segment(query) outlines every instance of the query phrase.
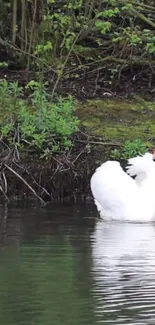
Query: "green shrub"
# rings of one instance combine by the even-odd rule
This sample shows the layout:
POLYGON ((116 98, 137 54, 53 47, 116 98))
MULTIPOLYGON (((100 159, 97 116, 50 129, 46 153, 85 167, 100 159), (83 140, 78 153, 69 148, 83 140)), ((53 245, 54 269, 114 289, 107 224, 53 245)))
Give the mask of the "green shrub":
POLYGON ((1 133, 4 138, 9 139, 10 144, 14 142, 15 136, 17 132, 17 125, 18 127, 18 143, 28 144, 39 149, 43 152, 48 149, 52 152, 68 149, 72 144, 71 137, 78 130, 79 120, 74 115, 75 106, 73 97, 69 96, 65 99, 60 97, 56 103, 50 101, 50 97, 46 90, 46 84, 39 83, 32 80, 27 86, 32 92, 28 99, 28 100, 23 99, 23 88, 19 86, 17 82, 13 83, 9 83, 5 80, 0 80, 0 94, 3 100, 0 106, 1 124, 1 133), (5 109, 5 113, 3 113, 5 109))
POLYGON ((122 150, 116 149, 112 150, 110 155, 112 159, 121 160, 128 160, 130 158, 135 157, 135 156, 144 154, 147 150, 147 147, 143 141, 139 139, 137 139, 133 141, 126 141, 122 150))

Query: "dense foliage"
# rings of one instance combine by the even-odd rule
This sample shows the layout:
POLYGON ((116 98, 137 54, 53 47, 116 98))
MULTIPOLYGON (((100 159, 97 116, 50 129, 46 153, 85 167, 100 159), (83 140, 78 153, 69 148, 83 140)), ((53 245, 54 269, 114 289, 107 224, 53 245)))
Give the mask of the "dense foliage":
POLYGON ((109 87, 120 80, 131 80, 135 83, 143 77, 147 86, 151 88, 154 81, 154 67, 155 61, 154 57, 155 51, 155 5, 153 0, 64 0, 60 1, 56 0, 13 0, 2 0, 0 16, 1 22, 0 28, 1 58, 1 66, 9 65, 11 67, 24 67, 28 71, 41 71, 45 73, 50 71, 52 76, 51 81, 54 86, 52 95, 53 95, 60 81, 69 78, 73 78, 77 80, 86 74, 89 76, 95 76, 96 84, 103 81, 105 86, 109 87))
POLYGON ((72 144, 71 140, 71 136, 77 131, 79 122, 77 118, 73 114, 75 107, 73 98, 70 96, 66 99, 59 98, 58 103, 51 103, 49 94, 46 91, 45 85, 41 83, 38 83, 32 80, 27 86, 28 91, 31 87, 31 91, 29 96, 27 96, 27 101, 23 97, 23 88, 19 86, 17 82, 9 83, 5 80, 0 80, 0 96, 3 100, 0 107, 1 117, 1 126, 0 130, 1 134, 1 140, 5 141, 9 146, 11 148, 16 148, 16 152, 20 151, 28 145, 29 150, 35 148, 43 157, 48 158, 54 153, 68 150, 72 144))

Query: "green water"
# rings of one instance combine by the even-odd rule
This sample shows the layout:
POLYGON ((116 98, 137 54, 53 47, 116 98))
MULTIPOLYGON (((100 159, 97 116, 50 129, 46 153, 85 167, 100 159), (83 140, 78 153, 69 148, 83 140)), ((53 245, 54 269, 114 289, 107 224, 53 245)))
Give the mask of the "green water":
POLYGON ((146 320, 155 320, 155 230, 153 225, 130 225, 106 224, 97 220, 94 205, 55 206, 49 209, 43 209, 21 206, 8 208, 2 205, 0 209, 0 311, 0 324, 7 325, 82 325, 86 324, 93 325, 100 323, 107 324, 146 324, 146 320))

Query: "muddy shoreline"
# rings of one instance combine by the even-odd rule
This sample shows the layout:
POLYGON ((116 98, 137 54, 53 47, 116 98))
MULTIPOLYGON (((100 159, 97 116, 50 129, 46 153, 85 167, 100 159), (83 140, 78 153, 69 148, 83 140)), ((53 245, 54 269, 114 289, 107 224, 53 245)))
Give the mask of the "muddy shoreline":
MULTIPOLYGON (((46 161, 40 158, 39 154, 30 151, 24 152, 20 155, 20 160, 17 161, 17 159, 13 153, 10 157, 5 154, 1 160, 1 196, 6 198, 7 200, 11 200, 19 198, 23 199, 31 196, 35 198, 42 204, 66 200, 76 201, 77 196, 84 199, 90 194, 90 190, 89 186, 90 178, 96 167, 104 160, 108 159, 109 150, 113 147, 112 143, 108 145, 101 142, 101 138, 95 137, 86 137, 83 133, 79 132, 74 139, 74 147, 67 153, 65 153, 54 155, 46 161)), ((4 149, 4 148, 1 143, 0 148, 1 155, 4 149)))

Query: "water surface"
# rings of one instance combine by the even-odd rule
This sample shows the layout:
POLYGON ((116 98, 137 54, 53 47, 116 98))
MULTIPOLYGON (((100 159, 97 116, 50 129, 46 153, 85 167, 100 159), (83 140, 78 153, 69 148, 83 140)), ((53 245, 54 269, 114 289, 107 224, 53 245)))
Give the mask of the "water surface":
POLYGON ((4 325, 82 325, 86 324, 93 325, 100 323, 107 324, 155 324, 155 225, 151 224, 112 223, 102 222, 97 219, 95 207, 91 205, 78 204, 74 205, 55 206, 51 208, 41 209, 22 205, 8 208, 2 205, 0 209, 0 323, 4 325))

